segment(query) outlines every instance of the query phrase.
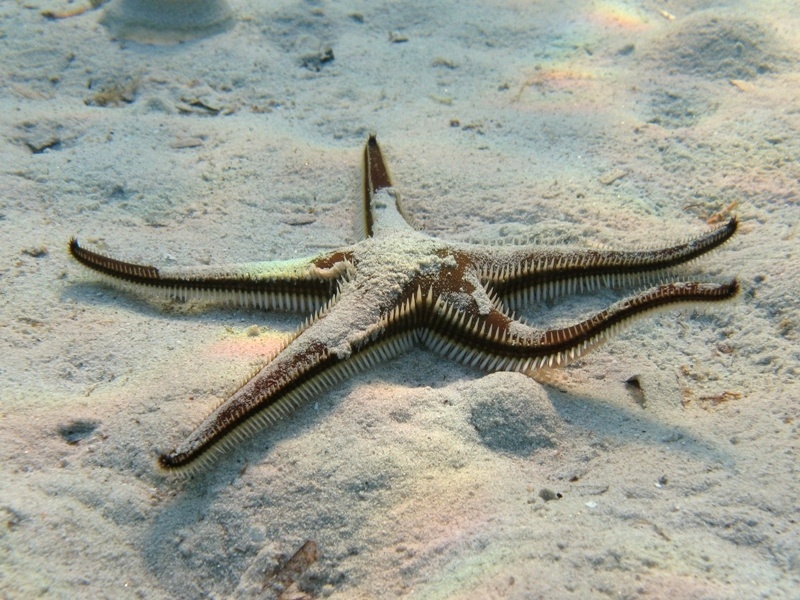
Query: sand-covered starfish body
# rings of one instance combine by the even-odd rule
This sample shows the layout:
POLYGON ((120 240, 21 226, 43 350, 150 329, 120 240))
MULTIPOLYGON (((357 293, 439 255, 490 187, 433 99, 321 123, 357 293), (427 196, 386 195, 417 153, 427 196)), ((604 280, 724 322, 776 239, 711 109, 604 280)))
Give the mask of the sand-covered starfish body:
POLYGON ((530 373, 545 367, 562 366, 582 356, 638 317, 673 305, 706 303, 730 299, 739 291, 736 280, 720 283, 678 281, 673 269, 726 242, 737 230, 737 220, 672 246, 646 251, 623 251, 514 245, 495 246, 441 241, 416 230, 407 222, 375 136, 370 136, 364 151, 364 200, 361 212, 363 240, 351 246, 305 259, 244 264, 229 267, 161 269, 124 262, 85 249, 73 238, 69 247, 74 259, 126 286, 156 290, 181 299, 194 298, 285 310, 316 312, 289 338, 267 364, 201 422, 174 450, 159 457, 160 467, 173 472, 192 472, 247 436, 275 422, 340 380, 419 344, 452 359, 487 371, 508 370, 530 373), (537 329, 514 317, 505 306, 520 305, 599 286, 615 286, 642 281, 661 283, 615 303, 580 323, 557 329, 537 329))

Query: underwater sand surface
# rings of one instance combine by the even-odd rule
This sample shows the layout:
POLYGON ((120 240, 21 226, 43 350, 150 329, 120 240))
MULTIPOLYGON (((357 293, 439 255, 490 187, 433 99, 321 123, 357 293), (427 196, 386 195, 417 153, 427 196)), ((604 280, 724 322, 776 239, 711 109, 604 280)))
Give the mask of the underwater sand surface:
MULTIPOLYGON (((800 573, 798 425, 800 421, 800 200, 800 18, 793 3, 770 1, 361 2, 229 0, 234 19, 226 31, 185 43, 154 45, 114 40, 102 22, 103 6, 67 17, 80 2, 29 0, 0 3, 0 597, 139 598, 797 598, 800 573), (157 265, 215 264, 300 257, 352 242, 362 146, 369 132, 377 133, 408 211, 422 229, 444 238, 498 241, 520 235, 544 242, 632 248, 677 240, 733 213, 742 221, 735 239, 687 271, 740 278, 741 298, 698 315, 676 311, 645 320, 542 385, 518 373, 478 373, 420 349, 354 377, 247 442, 189 481, 163 476, 155 467, 156 452, 170 449, 247 376, 305 316, 144 300, 109 287, 68 259, 70 236, 127 260, 157 265)), ((542 326, 569 323, 616 300, 622 292, 607 290, 528 308, 523 316, 542 326)))

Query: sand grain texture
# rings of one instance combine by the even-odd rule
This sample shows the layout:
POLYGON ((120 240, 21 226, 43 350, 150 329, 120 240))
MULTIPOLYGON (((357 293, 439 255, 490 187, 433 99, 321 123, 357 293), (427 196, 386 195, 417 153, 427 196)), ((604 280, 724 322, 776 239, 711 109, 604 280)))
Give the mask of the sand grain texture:
MULTIPOLYGON (((235 17, 230 30, 188 43, 153 46, 112 39, 97 10, 58 20, 40 15, 69 5, 56 0, 1 3, 0 7, 0 597, 262 598, 371 598, 793 598, 800 584, 798 449, 800 350, 799 204, 800 158, 800 22, 790 3, 742 1, 715 8, 689 0, 669 2, 670 20, 647 2, 289 2, 229 1, 235 17), (646 321, 542 385, 517 373, 484 375, 418 350, 353 378, 245 444, 190 482, 163 478, 155 469, 155 453, 171 447, 275 347, 279 335, 300 324, 301 316, 144 301, 105 286, 66 256, 70 235, 127 260, 170 266, 292 258, 351 242, 363 144, 369 131, 377 132, 411 217, 432 234, 457 239, 524 236, 545 243, 633 247, 671 241, 735 211, 743 224, 735 240, 688 270, 741 278, 741 299, 699 316, 672 312, 646 321), (290 561, 309 539, 317 554, 290 561)), ((532 308, 523 316, 540 325, 570 322, 617 299, 617 292, 607 291, 532 308)))

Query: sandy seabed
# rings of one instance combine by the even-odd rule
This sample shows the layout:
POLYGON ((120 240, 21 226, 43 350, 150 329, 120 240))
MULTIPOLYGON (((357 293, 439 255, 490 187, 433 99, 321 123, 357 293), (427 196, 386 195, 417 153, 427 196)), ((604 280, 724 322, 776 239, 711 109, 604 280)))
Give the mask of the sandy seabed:
MULTIPOLYGON (((406 2, 230 0, 235 15, 227 31, 191 42, 156 45, 116 40, 101 22, 104 7, 61 19, 44 16, 80 7, 65 0, 19 0, 0 3, 0 594, 4 598, 800 598, 798 447, 800 352, 800 202, 800 19, 795 2, 674 0, 525 2, 510 0, 406 2), (158 265, 216 264, 304 256, 352 242, 362 146, 369 132, 377 132, 410 215, 426 232, 449 239, 531 237, 540 242, 634 249, 684 238, 733 213, 742 221, 737 237, 688 271, 740 278, 740 298, 699 315, 677 311, 646 319, 544 384, 513 372, 484 375, 419 349, 353 378, 237 448, 190 481, 166 477, 155 469, 156 452, 170 449, 250 372, 304 316, 144 300, 109 287, 71 261, 65 249, 71 236, 128 260, 158 265)), ((621 296, 606 290, 529 308, 523 316, 545 327, 577 320, 621 296)))

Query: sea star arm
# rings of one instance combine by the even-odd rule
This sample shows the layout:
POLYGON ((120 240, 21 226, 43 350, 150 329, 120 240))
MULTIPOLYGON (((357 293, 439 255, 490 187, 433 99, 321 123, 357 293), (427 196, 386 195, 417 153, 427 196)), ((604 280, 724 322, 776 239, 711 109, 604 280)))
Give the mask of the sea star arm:
POLYGON ((241 387, 214 410, 177 446, 171 452, 160 455, 158 463, 161 468, 172 473, 191 474, 259 429, 273 424, 290 413, 312 396, 318 394, 336 380, 341 379, 342 362, 321 342, 305 344, 295 339, 266 365, 246 381, 241 387))
POLYGON ((348 275, 351 253, 347 250, 325 254, 314 257, 282 261, 260 262, 217 267, 193 267, 163 268, 126 262, 83 248, 74 237, 69 244, 70 255, 83 265, 110 278, 123 286, 146 291, 159 291, 166 295, 184 300, 193 298, 282 310, 306 311, 318 308, 335 294, 339 279, 348 275))
POLYGON ((510 370, 528 373, 543 367, 563 366, 577 359, 612 337, 623 328, 647 314, 681 305, 697 305, 731 299, 738 293, 739 286, 735 279, 727 283, 680 282, 659 285, 615 303, 585 320, 567 327, 548 330, 537 329, 511 317, 496 306, 481 309, 481 303, 471 301, 475 294, 467 282, 461 287, 469 292, 454 300, 449 300, 442 294, 433 304, 421 339, 432 349, 460 362, 489 371, 510 370))
POLYGON ((317 397, 332 385, 374 364, 387 360, 408 349, 416 342, 418 318, 425 301, 421 289, 417 288, 416 293, 397 303, 373 323, 364 323, 355 302, 336 303, 334 299, 292 337, 263 368, 254 374, 235 392, 206 417, 174 450, 159 457, 160 468, 173 473, 191 474, 245 438, 283 418, 311 398, 317 397))
POLYGON ((364 237, 371 237, 393 231, 414 230, 413 224, 403 209, 399 193, 393 186, 390 174, 382 152, 375 136, 370 135, 364 150, 363 163, 363 203, 360 221, 363 229, 362 233, 364 237))
POLYGON ((520 305, 603 285, 613 287, 634 284, 651 284, 668 275, 677 266, 689 262, 723 244, 734 235, 738 226, 737 218, 731 218, 728 223, 678 244, 647 251, 628 251, 544 248, 540 246, 528 246, 501 248, 492 247, 490 252, 481 249, 471 252, 471 260, 478 266, 481 280, 500 296, 509 299, 512 304, 520 305))

